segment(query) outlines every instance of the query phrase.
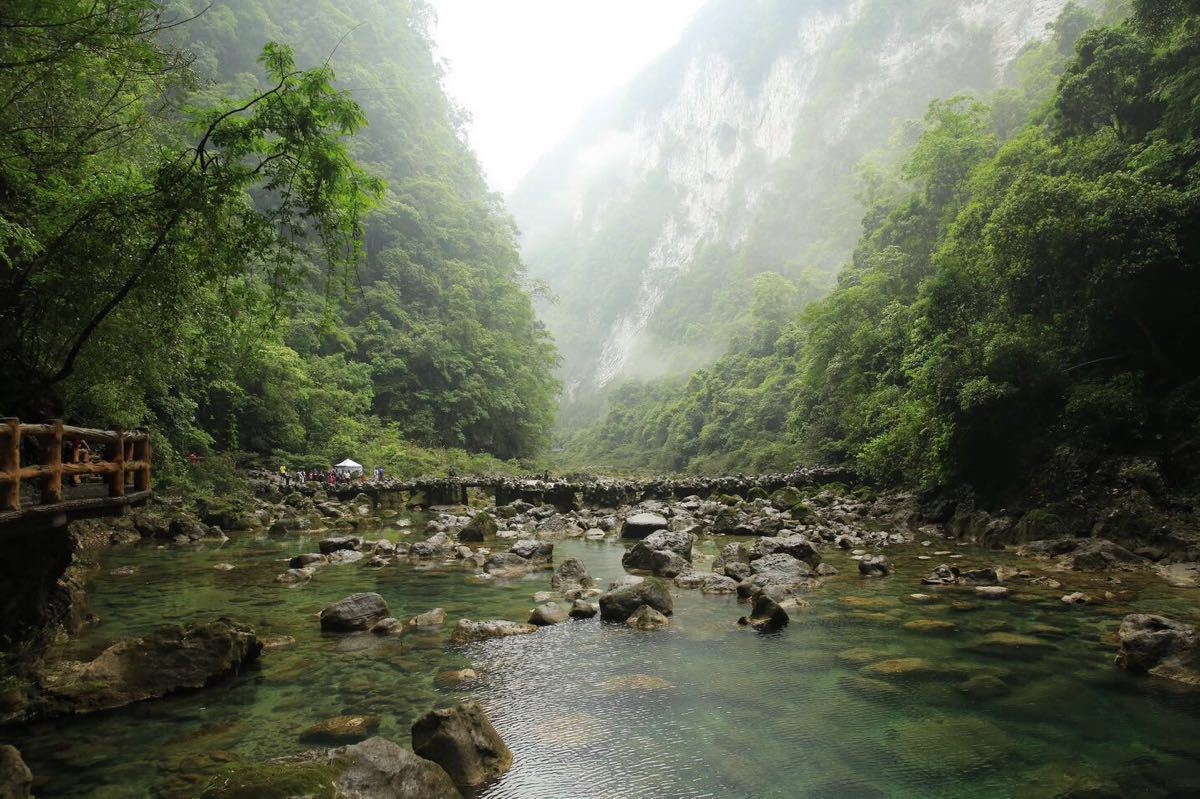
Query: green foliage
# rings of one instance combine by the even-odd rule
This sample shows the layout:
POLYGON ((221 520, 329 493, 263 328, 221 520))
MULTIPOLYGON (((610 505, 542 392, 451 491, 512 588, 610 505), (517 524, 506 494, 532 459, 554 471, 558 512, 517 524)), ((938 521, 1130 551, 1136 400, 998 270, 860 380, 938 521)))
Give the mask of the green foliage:
POLYGON ((0 392, 0 409, 27 417, 61 416, 95 425, 151 426, 167 436, 159 457, 232 450, 305 456, 322 462, 370 453, 400 469, 470 459, 463 455, 432 456, 424 447, 450 447, 513 457, 531 456, 542 444, 552 417, 557 357, 548 335, 533 313, 512 225, 461 138, 461 114, 445 99, 427 32, 431 11, 421 2, 366 0, 335 4, 305 0, 148 0, 98 4, 77 0, 53 4, 16 0, 0 13, 0 276, 0 358, 7 371, 0 392), (367 436, 383 431, 390 451, 375 453, 367 436))
MULTIPOLYGON (((1200 472, 1196 412, 1200 407, 1200 360, 1193 344, 1200 336, 1192 299, 1200 292, 1200 188, 1200 107, 1195 102, 1200 53, 1194 45, 1199 13, 1174 3, 1168 26, 1143 3, 1131 21, 1082 33, 1075 48, 1032 49, 1022 56, 1030 74, 1057 86, 1042 104, 1032 83, 1002 97, 1031 114, 1023 126, 998 126, 996 112, 966 97, 933 104, 901 173, 909 192, 877 191, 852 262, 845 267, 832 294, 780 327, 768 346, 743 342, 721 360, 684 381, 625 387, 611 397, 605 419, 573 437, 576 453, 630 452, 629 440, 639 441, 642 460, 688 470, 759 468, 786 460, 849 462, 879 482, 909 484, 967 483, 984 492, 1018 491, 1035 485, 1049 492, 1067 490, 1070 481, 1107 473, 1138 486, 1190 484, 1200 472)), ((1072 8, 1059 24, 1061 36, 1077 37, 1083 19, 1072 8)))

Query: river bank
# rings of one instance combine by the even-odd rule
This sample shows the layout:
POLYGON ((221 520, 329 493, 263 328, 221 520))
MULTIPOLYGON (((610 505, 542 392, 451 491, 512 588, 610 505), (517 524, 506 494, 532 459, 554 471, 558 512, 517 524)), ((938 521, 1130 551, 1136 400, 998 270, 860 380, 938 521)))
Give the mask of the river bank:
POLYGON ((108 527, 110 541, 138 542, 91 550, 83 628, 48 652, 43 662, 87 662, 115 641, 151 635, 165 623, 204 622, 226 615, 250 626, 267 648, 258 659, 208 687, 99 714, 50 719, 38 715, 36 689, 19 701, 7 690, 8 740, 19 744, 46 796, 122 795, 195 796, 232 764, 249 766, 310 748, 302 733, 328 719, 350 715, 375 717, 377 734, 405 745, 409 725, 432 707, 478 698, 515 756, 512 770, 482 791, 487 796, 561 795, 554 786, 572 785, 572 795, 946 795, 944 780, 970 773, 981 795, 1004 795, 1047 763, 1071 764, 1067 777, 1171 791, 1191 778, 1177 733, 1197 718, 1195 695, 1169 688, 1179 682, 1127 675, 1113 667, 1119 624, 1130 613, 1160 613, 1195 624, 1196 594, 1122 546, 1095 543, 987 549, 954 539, 954 531, 925 521, 914 496, 875 497, 815 488, 766 498, 700 497, 571 511, 524 503, 420 511, 265 490, 241 507, 197 511, 168 502, 108 527), (664 586, 670 605, 664 622, 611 623, 622 611, 568 620, 567 613, 638 577, 664 586), (377 593, 397 627, 379 632, 322 630, 321 613, 351 594, 377 593), (461 620, 512 622, 522 634, 493 639, 461 620), (432 626, 405 622, 437 608, 445 611, 432 626), (208 512, 247 529, 216 532, 208 512), (788 765, 802 744, 816 768, 788 765), (1120 727, 1117 711, 1146 721, 1120 727))

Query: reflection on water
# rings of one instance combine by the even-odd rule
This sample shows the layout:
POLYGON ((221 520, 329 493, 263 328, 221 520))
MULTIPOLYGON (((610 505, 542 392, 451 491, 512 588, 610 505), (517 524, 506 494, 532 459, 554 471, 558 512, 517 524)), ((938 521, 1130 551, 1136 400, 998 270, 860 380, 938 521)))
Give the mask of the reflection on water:
MULTIPOLYGON (((254 624, 261 635, 291 635, 297 644, 264 653, 262 665, 218 687, 97 717, 36 725, 9 738, 21 748, 46 797, 193 796, 222 765, 300 751, 299 730, 335 714, 370 713, 382 716, 381 734, 406 745, 410 721, 433 705, 477 697, 515 754, 514 768, 482 797, 898 797, 1107 795, 1200 796, 1200 693, 1123 675, 1112 668, 1112 633, 1123 614, 1134 608, 1197 622, 1195 595, 1144 577, 1120 577, 1137 595, 1125 605, 1074 607, 1058 600, 1065 590, 1022 589, 1002 603, 944 591, 929 603, 909 599, 931 562, 917 560, 922 548, 890 551, 898 573, 884 580, 860 580, 851 560, 833 560, 845 573, 829 582, 779 635, 761 636, 734 624, 745 611, 734 599, 678 590, 671 630, 641 633, 587 619, 459 650, 445 644, 445 633, 393 637, 323 635, 315 617, 322 607, 354 591, 378 590, 401 619, 438 606, 457 617, 525 619, 534 591, 549 589, 549 572, 514 581, 481 581, 460 568, 365 567, 360 563, 322 569, 308 586, 290 589, 272 582, 288 556, 315 548, 314 540, 245 539, 197 550, 127 547, 101 552, 102 574, 90 591, 90 607, 102 621, 72 645, 85 657, 116 637, 146 632, 166 622, 225 615, 254 624), (437 687, 437 672, 471 665, 481 678, 465 689, 437 687), (110 576, 111 568, 136 565, 132 576, 110 576)), ((621 575, 619 543, 560 542, 555 559, 578 555, 602 582, 621 575)), ((1069 575, 1064 588, 1103 593, 1107 578, 1069 575)), ((1005 556, 964 549, 961 566, 1002 562, 1005 556)), ((701 544, 709 556, 728 538, 701 544)))

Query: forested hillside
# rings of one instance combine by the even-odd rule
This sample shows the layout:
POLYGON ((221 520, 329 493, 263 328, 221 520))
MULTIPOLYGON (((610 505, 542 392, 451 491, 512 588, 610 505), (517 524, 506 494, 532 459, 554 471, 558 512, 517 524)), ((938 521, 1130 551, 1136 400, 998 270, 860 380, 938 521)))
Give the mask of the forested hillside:
POLYGON ((1127 21, 1074 34, 1061 25, 1055 41, 1028 49, 1021 62, 1050 71, 1052 94, 1021 127, 1011 125, 1012 89, 984 98, 954 97, 932 103, 915 146, 897 171, 873 179, 864 235, 830 296, 789 321, 773 311, 771 289, 754 305, 757 326, 725 358, 685 380, 626 386, 614 394, 604 420, 572 440, 567 449, 592 460, 701 471, 787 467, 798 461, 849 462, 880 482, 909 484, 968 484, 996 494, 1027 489, 1062 495, 1092 481, 1127 481, 1153 491, 1192 485, 1199 471, 1200 363, 1195 352, 1200 326, 1194 307, 1200 278, 1200 3, 1140 1, 1127 21))
POLYGON ((165 435, 160 452, 241 449, 317 464, 350 454, 409 470, 431 465, 413 445, 465 448, 507 458, 532 455, 542 443, 554 409, 556 351, 531 306, 510 220, 460 136, 461 115, 445 98, 431 50, 428 7, 418 0, 242 0, 47 4, 25 0, 0 11, 7 64, 0 65, 0 229, 0 345, 5 373, 0 409, 28 416, 62 415, 100 425, 150 425, 165 435))

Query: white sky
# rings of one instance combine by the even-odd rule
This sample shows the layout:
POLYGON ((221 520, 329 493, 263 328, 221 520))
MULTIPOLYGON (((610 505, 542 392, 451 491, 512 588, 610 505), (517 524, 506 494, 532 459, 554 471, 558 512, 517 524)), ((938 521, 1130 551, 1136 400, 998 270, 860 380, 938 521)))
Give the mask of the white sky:
POLYGON ((447 61, 446 89, 452 98, 473 116, 468 135, 494 190, 508 193, 543 154, 569 133, 583 112, 627 83, 648 63, 671 47, 706 0, 431 0, 439 19, 435 34, 438 55, 447 61))

